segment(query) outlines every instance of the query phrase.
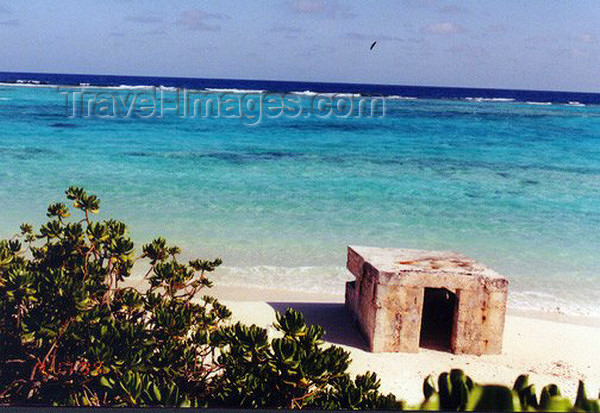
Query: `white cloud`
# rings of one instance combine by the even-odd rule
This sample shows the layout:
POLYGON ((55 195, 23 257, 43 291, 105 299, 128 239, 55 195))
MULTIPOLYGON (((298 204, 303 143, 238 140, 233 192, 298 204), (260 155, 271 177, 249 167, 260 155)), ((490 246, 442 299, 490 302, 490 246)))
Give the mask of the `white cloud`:
POLYGON ((404 0, 403 5, 414 8, 429 8, 433 7, 437 5, 437 0, 404 0))
POLYGON ((271 31, 274 32, 292 34, 298 34, 304 32, 303 28, 298 27, 290 26, 277 25, 277 26, 272 27, 271 31))
POLYGON ((9 19, 11 20, 6 20, 0 21, 0 26, 18 26, 20 23, 21 22, 17 19, 9 19))
POLYGON ((486 30, 487 32, 496 33, 503 33, 507 31, 506 27, 504 25, 500 24, 494 24, 487 26, 486 30))
POLYGON ((385 35, 382 34, 378 35, 373 35, 362 33, 352 32, 344 33, 344 37, 351 39, 363 41, 378 41, 385 42, 383 41, 398 42, 417 43, 421 43, 425 40, 412 37, 405 37, 385 35))
POLYGON ((585 33, 578 37, 578 39, 579 41, 585 43, 594 43, 596 42, 596 38, 591 34, 589 33, 585 33))
POLYGON ((146 31, 140 34, 145 35, 153 36, 158 35, 163 35, 167 34, 167 30, 163 29, 155 29, 147 31, 146 31))
POLYGON ((525 40, 529 42, 540 43, 555 43, 559 41, 559 39, 555 37, 551 36, 543 35, 541 36, 530 36, 525 39, 525 40))
POLYGON ((149 14, 145 15, 138 15, 126 16, 125 19, 127 21, 145 24, 152 24, 159 23, 163 22, 163 21, 162 17, 157 16, 149 14))
POLYGON ((324 1, 310 0, 296 0, 292 2, 292 7, 294 11, 302 13, 319 13, 323 11, 325 7, 324 1))
POLYGON ((350 7, 346 5, 342 5, 336 0, 290 0, 289 4, 290 8, 294 13, 317 16, 332 18, 352 18, 356 17, 356 14, 352 12, 350 7))
POLYGON ((439 9, 439 12, 443 14, 460 14, 468 12, 466 11, 468 10, 463 7, 458 5, 445 5, 439 9))
POLYGON ((439 23, 427 25, 422 28, 422 32, 428 34, 447 35, 462 33, 466 31, 460 26, 456 24, 449 22, 442 22, 444 23, 439 23))
POLYGON ((220 26, 215 24, 211 24, 210 21, 219 20, 230 19, 230 17, 222 14, 210 13, 197 9, 193 9, 182 12, 176 22, 177 24, 185 27, 191 30, 210 31, 216 31, 220 30, 220 26))

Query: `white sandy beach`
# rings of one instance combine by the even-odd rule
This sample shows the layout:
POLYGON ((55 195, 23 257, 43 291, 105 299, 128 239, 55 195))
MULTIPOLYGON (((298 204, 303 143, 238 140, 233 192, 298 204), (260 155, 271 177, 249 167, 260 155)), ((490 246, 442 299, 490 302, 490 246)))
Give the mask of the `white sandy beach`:
POLYGON ((574 400, 579 378, 585 381, 590 395, 595 396, 600 388, 600 319, 567 318, 552 314, 521 314, 510 311, 506 318, 502 354, 489 356, 456 355, 446 352, 422 349, 417 354, 401 353, 371 353, 366 350, 366 344, 345 308, 343 295, 334 295, 303 293, 274 289, 270 290, 239 287, 216 286, 205 292, 217 297, 233 311, 233 320, 268 328, 275 322, 275 311, 284 311, 290 306, 302 312, 308 322, 323 326, 326 331, 325 339, 329 343, 341 346, 351 353, 350 372, 359 373, 369 370, 376 372, 381 380, 381 389, 385 392, 391 392, 411 404, 422 401, 422 381, 429 374, 437 375, 452 368, 461 368, 477 382, 486 383, 498 383, 511 386, 520 373, 530 373, 530 382, 535 384, 538 391, 547 384, 556 383, 564 394, 574 400))

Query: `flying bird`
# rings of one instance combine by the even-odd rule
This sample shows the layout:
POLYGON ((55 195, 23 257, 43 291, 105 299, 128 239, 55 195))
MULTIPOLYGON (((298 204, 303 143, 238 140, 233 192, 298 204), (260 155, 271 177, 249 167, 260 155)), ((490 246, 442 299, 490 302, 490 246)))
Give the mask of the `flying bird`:
POLYGON ((375 46, 377 42, 378 41, 374 41, 370 47, 370 50, 372 50, 375 46))

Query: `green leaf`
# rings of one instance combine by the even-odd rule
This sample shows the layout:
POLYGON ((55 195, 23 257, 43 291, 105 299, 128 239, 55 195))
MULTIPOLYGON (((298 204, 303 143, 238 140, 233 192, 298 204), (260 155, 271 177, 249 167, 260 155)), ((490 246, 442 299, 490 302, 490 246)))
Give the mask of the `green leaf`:
POLYGON ((423 392, 425 400, 428 400, 431 396, 432 394, 436 392, 435 388, 435 384, 432 376, 428 375, 425 379, 423 383, 423 392))
POLYGON ((520 402, 517 394, 506 386, 492 385, 486 385, 482 386, 475 386, 470 395, 469 400, 465 407, 465 410, 470 411, 520 411, 520 402))

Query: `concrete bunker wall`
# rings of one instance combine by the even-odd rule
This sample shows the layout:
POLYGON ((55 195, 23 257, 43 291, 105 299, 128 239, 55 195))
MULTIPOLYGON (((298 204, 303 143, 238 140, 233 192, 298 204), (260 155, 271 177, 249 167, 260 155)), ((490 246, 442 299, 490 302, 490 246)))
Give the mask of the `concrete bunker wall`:
MULTIPOLYGON (((380 269, 368 260, 370 249, 366 247, 348 247, 348 268, 356 277, 355 281, 346 284, 346 304, 368 341, 370 350, 374 352, 417 352, 420 346, 450 351, 459 354, 497 354, 501 352, 507 291, 507 280, 488 270, 492 277, 482 271, 466 272, 449 272, 439 268, 410 270, 394 273, 380 269), (431 304, 427 303, 429 294, 442 294, 434 291, 444 291, 451 296, 453 309, 452 317, 447 316, 437 328, 450 335, 441 342, 432 342, 423 341, 423 330, 430 330, 436 319, 429 314, 431 304)), ((466 262, 467 258, 458 254, 426 251, 431 256, 453 257, 456 262, 466 262)), ((416 250, 398 250, 384 249, 401 257, 414 255, 416 250)))

